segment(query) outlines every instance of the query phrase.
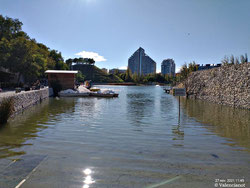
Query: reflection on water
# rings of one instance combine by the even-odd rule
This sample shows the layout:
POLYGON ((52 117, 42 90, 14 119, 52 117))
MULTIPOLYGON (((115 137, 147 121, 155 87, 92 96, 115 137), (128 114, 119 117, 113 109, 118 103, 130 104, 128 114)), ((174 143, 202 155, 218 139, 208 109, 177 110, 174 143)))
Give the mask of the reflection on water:
POLYGON ((4 158, 12 156, 25 154, 25 151, 19 150, 22 146, 31 145, 31 140, 39 136, 38 133, 49 126, 50 123, 54 124, 62 118, 62 113, 67 113, 69 114, 73 112, 74 106, 74 100, 70 99, 71 100, 51 100, 47 99, 40 104, 33 106, 22 113, 17 115, 14 119, 9 121, 7 124, 0 127, 0 158, 4 158))
POLYGON ((92 175, 92 170, 88 168, 84 169, 86 170, 83 170, 84 175, 85 175, 84 179, 83 183, 84 182, 83 188, 89 188, 90 185, 96 182, 92 179, 91 173, 92 175))
MULTIPOLYGON (((225 137, 230 141, 235 141, 238 145, 243 147, 250 151, 250 111, 248 110, 236 109, 229 107, 210 103, 198 100, 186 99, 188 100, 182 100, 181 102, 188 116, 193 117, 202 123, 206 124, 211 126, 204 126, 213 132, 214 132, 220 136, 225 137)), ((226 143, 233 146, 236 143, 226 143)))
POLYGON ((184 140, 184 131, 180 124, 173 126, 172 130, 173 134, 174 135, 176 136, 172 139, 175 140, 184 140))
POLYGON ((152 116, 152 109, 154 109, 154 95, 151 94, 153 93, 147 92, 146 93, 144 89, 138 89, 140 90, 135 90, 135 92, 133 93, 127 93, 126 100, 127 98, 127 106, 128 118, 131 118, 132 124, 136 125, 140 125, 141 120, 146 117, 149 118, 152 116))

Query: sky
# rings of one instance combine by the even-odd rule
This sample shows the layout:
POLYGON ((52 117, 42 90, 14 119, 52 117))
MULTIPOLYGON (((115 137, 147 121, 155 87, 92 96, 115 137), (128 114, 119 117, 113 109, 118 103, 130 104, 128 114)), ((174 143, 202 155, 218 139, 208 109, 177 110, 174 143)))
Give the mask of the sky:
POLYGON ((128 63, 128 58, 140 47, 144 48, 147 55, 148 55, 157 62, 157 72, 160 72, 160 65, 163 59, 171 58, 175 60, 177 70, 185 63, 193 61, 200 64, 210 64, 219 63, 227 55, 239 56, 246 53, 250 56, 250 0, 0 0, 0 14, 13 18, 18 18, 23 24, 23 29, 31 38, 35 38, 37 42, 43 43, 50 48, 60 51, 65 59, 77 57, 93 57, 96 61, 96 65, 101 68, 105 68, 109 69, 126 67, 128 63))

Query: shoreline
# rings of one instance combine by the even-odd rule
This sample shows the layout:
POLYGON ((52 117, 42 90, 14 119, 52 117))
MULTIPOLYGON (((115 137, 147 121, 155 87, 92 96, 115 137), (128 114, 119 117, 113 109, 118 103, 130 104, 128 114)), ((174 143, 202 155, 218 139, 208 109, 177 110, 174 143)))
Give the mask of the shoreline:
POLYGON ((93 83, 93 85, 107 85, 122 86, 153 86, 158 85, 162 86, 166 86, 169 84, 159 83, 154 83, 142 84, 130 82, 126 82, 122 83, 93 83))

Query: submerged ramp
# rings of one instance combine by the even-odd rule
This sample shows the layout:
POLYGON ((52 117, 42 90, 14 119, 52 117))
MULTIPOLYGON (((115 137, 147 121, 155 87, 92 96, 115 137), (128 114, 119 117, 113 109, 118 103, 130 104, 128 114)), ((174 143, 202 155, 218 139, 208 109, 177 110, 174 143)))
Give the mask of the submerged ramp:
POLYGON ((20 160, 14 161, 6 168, 1 170, 0 175, 0 188, 14 187, 18 188, 21 184, 25 182, 27 178, 31 175, 31 173, 35 171, 36 169, 40 164, 46 157, 46 155, 24 155, 20 160))

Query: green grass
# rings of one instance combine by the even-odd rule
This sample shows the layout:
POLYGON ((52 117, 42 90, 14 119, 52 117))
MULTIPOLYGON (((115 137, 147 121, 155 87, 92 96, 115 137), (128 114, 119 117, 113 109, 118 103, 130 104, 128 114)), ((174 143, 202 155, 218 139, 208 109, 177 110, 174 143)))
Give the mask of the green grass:
POLYGON ((85 80, 92 80, 93 82, 100 83, 120 83, 124 81, 117 76, 115 75, 110 75, 102 71, 102 70, 95 66, 91 65, 87 65, 83 64, 84 65, 79 64, 78 65, 74 65, 73 68, 75 70, 80 70, 84 76, 85 78, 85 80))

